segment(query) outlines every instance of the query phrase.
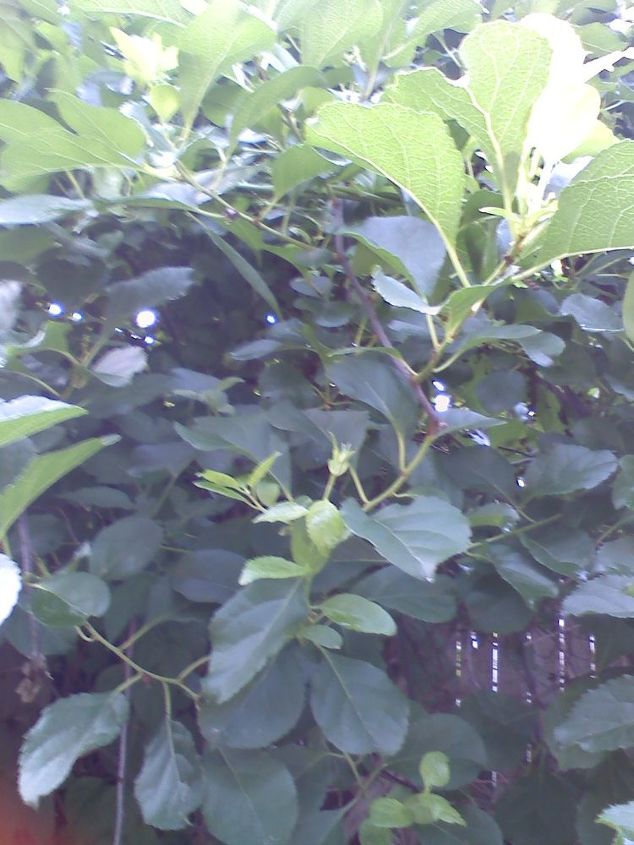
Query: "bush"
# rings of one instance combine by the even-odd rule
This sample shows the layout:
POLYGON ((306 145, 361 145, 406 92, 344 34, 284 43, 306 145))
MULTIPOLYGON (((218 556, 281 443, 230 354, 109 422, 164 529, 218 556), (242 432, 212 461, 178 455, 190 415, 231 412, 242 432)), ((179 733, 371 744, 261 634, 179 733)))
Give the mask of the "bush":
POLYGON ((634 839, 634 626, 634 545, 629 534, 634 506, 634 281, 629 281, 634 243, 634 183, 632 14, 613 0, 588 3, 363 0, 89 0, 0 0, 6 24, 1 36, 0 169, 1 346, 0 403, 0 632, 6 703, 0 718, 8 757, 20 743, 18 786, 22 800, 40 811, 3 819, 11 843, 37 822, 40 842, 265 845, 449 845, 601 845, 634 839))

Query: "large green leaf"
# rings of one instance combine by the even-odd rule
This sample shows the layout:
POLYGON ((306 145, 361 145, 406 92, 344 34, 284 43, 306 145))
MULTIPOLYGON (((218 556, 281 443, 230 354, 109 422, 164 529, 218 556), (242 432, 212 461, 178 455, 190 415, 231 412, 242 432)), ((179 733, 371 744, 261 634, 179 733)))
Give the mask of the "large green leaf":
POLYGON ((634 144, 633 140, 625 140, 601 152, 572 182, 560 195, 557 210, 525 262, 527 266, 543 266, 558 258, 573 255, 634 247, 634 144))
POLYGON ((396 430, 406 436, 414 430, 420 410, 410 387, 401 374, 397 372, 391 360, 384 356, 369 353, 361 356, 346 356, 330 365, 327 370, 328 376, 342 392, 376 410, 388 420, 396 430))
POLYGON ((611 751, 621 748, 630 748, 634 743, 634 676, 622 676, 608 681, 595 689, 586 692, 577 702, 568 716, 555 731, 555 736, 558 742, 565 746, 575 745, 588 752, 611 751))
POLYGON ((0 201, 0 225, 12 226, 17 225, 29 225, 46 223, 91 208, 91 203, 87 200, 38 194, 32 195, 19 196, 0 201))
POLYGON ((165 718, 158 730, 146 747, 143 764, 134 784, 134 791, 146 823, 163 830, 177 830, 188 826, 188 816, 198 807, 202 799, 202 785, 200 765, 192 736, 182 724, 169 718, 165 718))
POLYGON ((408 701, 401 692, 381 670, 369 663, 323 652, 323 660, 313 674, 311 682, 311 709, 318 724, 328 740, 343 751, 356 754, 380 753, 395 754, 403 743, 407 729, 409 708, 408 701))
POLYGON ((342 627, 361 632, 393 636, 396 632, 396 624, 390 615, 378 604, 358 595, 347 593, 341 593, 328 598, 318 606, 320 611, 329 619, 342 627))
POLYGON ((525 475, 526 491, 532 496, 563 495, 584 489, 592 489, 605 480, 617 469, 618 463, 613 453, 607 450, 594 451, 579 445, 558 443, 541 453, 531 462, 525 475))
MULTIPOLYGON (((305 677, 296 652, 289 645, 276 659, 271 661, 251 683, 229 701, 223 704, 217 704, 206 695, 200 707, 198 718, 200 730, 212 747, 219 746, 234 748, 262 748, 277 741, 293 728, 301 715, 305 699, 305 677)), ((206 681, 203 681, 203 695, 206 690, 206 681)))
POLYGON ((116 521, 99 532, 92 544, 90 563, 91 571, 98 576, 113 580, 127 578, 140 572, 151 562, 158 552, 162 541, 163 532, 159 524, 145 517, 130 516, 116 521))
POLYGON ((264 752, 223 749, 209 754, 204 758, 203 765, 205 792, 203 803, 203 813, 209 829, 214 836, 227 845, 243 845, 265 843, 269 845, 290 845, 290 838, 297 819, 297 792, 292 776, 284 764, 264 752))
POLYGON ((31 805, 37 805, 40 798, 49 794, 64 782, 78 758, 94 750, 110 744, 118 735, 128 716, 128 701, 123 694, 115 692, 83 693, 58 700, 44 709, 34 727, 27 733, 20 755, 18 786, 22 800, 31 805))
POLYGON ((171 23, 182 23, 190 17, 185 10, 184 4, 177 0, 71 0, 68 6, 72 9, 77 9, 89 14, 99 16, 106 14, 122 14, 137 15, 171 23))
POLYGON ((620 618, 634 618, 634 597, 630 592, 632 581, 631 576, 623 575, 606 575, 594 578, 576 587, 565 599, 562 606, 563 613, 575 616, 590 614, 600 614, 620 618))
POLYGON ((182 31, 179 38, 179 46, 182 54, 180 64, 181 108, 187 127, 191 127, 207 90, 217 78, 228 73, 234 64, 251 58, 259 52, 272 47, 275 41, 275 31, 263 19, 252 14, 237 0, 212 0, 205 10, 189 23, 182 31))
POLYGON ((439 230, 449 249, 455 240, 459 222, 465 179, 461 157, 444 123, 436 114, 416 113, 411 109, 388 103, 370 107, 347 103, 325 104, 320 110, 317 123, 307 127, 307 141, 315 146, 341 153, 357 163, 380 173, 411 194, 432 222, 439 230))
POLYGON ((32 595, 31 608, 36 617, 44 624, 55 627, 71 627, 82 624, 89 616, 103 616, 109 608, 111 596, 109 588, 101 579, 89 573, 81 572, 60 572, 39 581, 32 595))
POLYGON ((432 582, 423 582, 408 575, 393 566, 386 566, 374 572, 355 584, 355 592, 390 609, 422 621, 432 623, 446 622, 453 618, 456 612, 456 602, 451 582, 443 576, 439 576, 432 582))
POLYGON ((302 60, 304 64, 324 67, 330 64, 338 64, 344 52, 372 38, 379 30, 383 22, 383 15, 381 5, 377 0, 322 0, 317 4, 313 4, 303 15, 300 29, 302 60))
POLYGON ((451 29, 460 32, 468 32, 476 26, 481 20, 482 11, 476 0, 432 0, 432 2, 425 4, 413 30, 412 38, 419 44, 423 44, 429 35, 444 29, 451 29))
POLYGON ((470 540, 470 527, 468 521, 458 509, 444 500, 429 496, 418 496, 408 505, 389 505, 373 516, 366 514, 354 500, 347 500, 342 507, 342 514, 349 529, 355 534, 369 541, 391 563, 410 575, 420 579, 431 579, 438 565, 449 558, 466 550, 470 540))
POLYGON ((283 647, 298 631, 307 620, 308 610, 303 582, 298 579, 290 582, 259 581, 241 590, 216 613, 211 623, 211 635, 213 648, 208 675, 205 684, 206 693, 220 704, 227 701, 247 685, 251 680, 283 647))
POLYGON ((295 95, 298 91, 307 86, 316 86, 320 80, 320 74, 316 68, 307 66, 296 66, 261 84, 248 96, 242 99, 232 118, 230 137, 232 144, 235 144, 241 132, 266 117, 267 113, 295 95))
POLYGON ((157 269, 148 271, 133 279, 111 285, 107 288, 108 300, 106 311, 106 329, 112 331, 119 322, 135 316, 138 311, 160 305, 164 303, 184 296, 189 290, 194 281, 191 268, 163 266, 157 269))
POLYGON ((86 409, 54 400, 36 396, 21 396, 8 402, 0 402, 0 447, 16 441, 25 438, 65 421, 86 414, 86 409))
POLYGON ((64 449, 35 457, 17 479, 0 492, 0 537, 4 536, 15 521, 41 494, 61 478, 105 447, 114 444, 118 439, 114 435, 87 440, 64 449))
POLYGON ((436 229, 427 222, 416 216, 398 216, 370 217, 354 228, 346 229, 345 233, 359 241, 384 264, 408 278, 420 295, 427 296, 432 294, 446 255, 445 247, 436 229))
POLYGON ((526 152, 526 136, 531 111, 548 78, 551 50, 546 40, 523 26, 504 21, 480 25, 465 38, 460 48, 460 55, 465 65, 466 75, 459 83, 453 83, 436 68, 423 69, 401 76, 387 95, 388 100, 424 112, 434 112, 446 120, 455 120, 470 134, 485 153, 508 204, 512 199, 517 180, 519 165, 526 152))
POLYGON ((549 773, 537 771, 516 781, 503 795, 497 804, 495 816, 506 839, 518 845, 533 845, 538 842, 548 845, 573 845, 577 841, 575 827, 576 794, 572 786, 563 779, 549 773))

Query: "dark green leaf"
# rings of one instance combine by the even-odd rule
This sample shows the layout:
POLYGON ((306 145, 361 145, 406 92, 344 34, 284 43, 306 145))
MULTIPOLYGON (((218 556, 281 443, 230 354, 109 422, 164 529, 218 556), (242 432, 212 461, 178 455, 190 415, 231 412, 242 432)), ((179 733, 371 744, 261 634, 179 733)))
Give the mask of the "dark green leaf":
POLYGON ((32 595, 31 608, 36 617, 44 624, 55 627, 70 627, 82 624, 89 616, 101 616, 105 614, 110 604, 110 590, 102 580, 94 575, 82 572, 61 572, 43 579, 36 584, 37 588, 32 595))
POLYGON ((311 682, 311 707, 317 723, 329 741, 343 751, 356 754, 380 753, 395 754, 403 743, 407 729, 409 706, 407 700, 400 691, 380 669, 366 662, 323 652, 323 659, 314 673, 311 682))
POLYGON ((119 520, 101 530, 93 542, 90 563, 91 571, 95 574, 110 580, 122 579, 141 572, 154 559, 161 546, 163 533, 160 526, 152 520, 142 517, 130 516, 119 520))

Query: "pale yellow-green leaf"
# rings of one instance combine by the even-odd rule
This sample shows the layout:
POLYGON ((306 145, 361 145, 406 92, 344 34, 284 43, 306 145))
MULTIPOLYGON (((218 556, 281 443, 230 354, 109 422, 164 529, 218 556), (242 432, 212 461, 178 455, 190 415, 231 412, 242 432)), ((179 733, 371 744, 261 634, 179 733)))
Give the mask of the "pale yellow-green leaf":
POLYGON ((523 265, 541 267, 558 258, 573 255, 616 249, 634 248, 634 141, 625 140, 604 150, 585 168, 577 176, 560 196, 558 209, 523 265))
POLYGON ((191 127, 207 89, 217 78, 230 72, 233 65, 251 58, 261 51, 273 46, 275 42, 275 32, 271 25, 248 11, 239 0, 212 0, 204 12, 190 22, 180 35, 179 46, 181 52, 180 63, 181 107, 186 125, 191 127))
POLYGON ((182 25, 188 20, 189 16, 180 0, 69 0, 68 5, 72 11, 77 10, 97 18, 105 14, 129 14, 182 25))
POLYGON ((317 122, 307 127, 307 141, 314 146, 340 153, 361 165, 380 173, 411 194, 430 219, 438 228, 446 243, 453 244, 458 228, 465 181, 462 159, 443 121, 435 114, 420 114, 400 105, 384 104, 373 107, 344 103, 334 103, 323 106, 319 111, 317 122))
POLYGON ((322 68, 330 64, 337 64, 345 52, 356 46, 362 45, 366 40, 371 39, 379 32, 383 22, 383 14, 379 0, 323 0, 312 4, 310 9, 303 16, 301 26, 301 41, 302 63, 322 68))
POLYGON ((149 94, 149 100, 152 107, 163 122, 169 122, 180 107, 180 99, 177 89, 171 85, 164 83, 151 87, 149 94))
POLYGON ((386 93, 386 100, 423 112, 434 112, 445 120, 455 120, 468 132, 487 157, 499 186, 505 191, 509 203, 516 186, 520 162, 528 151, 526 142, 528 122, 534 103, 546 84, 551 50, 545 39, 525 27, 505 21, 498 21, 477 26, 464 40, 460 49, 460 55, 466 69, 465 77, 454 83, 435 68, 428 68, 401 75, 386 93))

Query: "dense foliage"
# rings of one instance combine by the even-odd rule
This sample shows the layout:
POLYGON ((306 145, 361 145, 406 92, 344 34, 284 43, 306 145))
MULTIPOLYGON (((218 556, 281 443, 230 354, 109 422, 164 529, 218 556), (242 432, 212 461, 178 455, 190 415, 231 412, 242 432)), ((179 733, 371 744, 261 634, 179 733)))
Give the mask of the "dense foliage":
POLYGON ((631 7, 617 0, 488 0, 253 0, 0 0, 0 272, 0 613, 2 802, 15 786, 30 809, 2 809, 3 841, 66 845, 224 843, 228 845, 503 845, 606 845, 634 841, 634 479, 634 281, 628 286, 634 243, 634 78, 631 7))

